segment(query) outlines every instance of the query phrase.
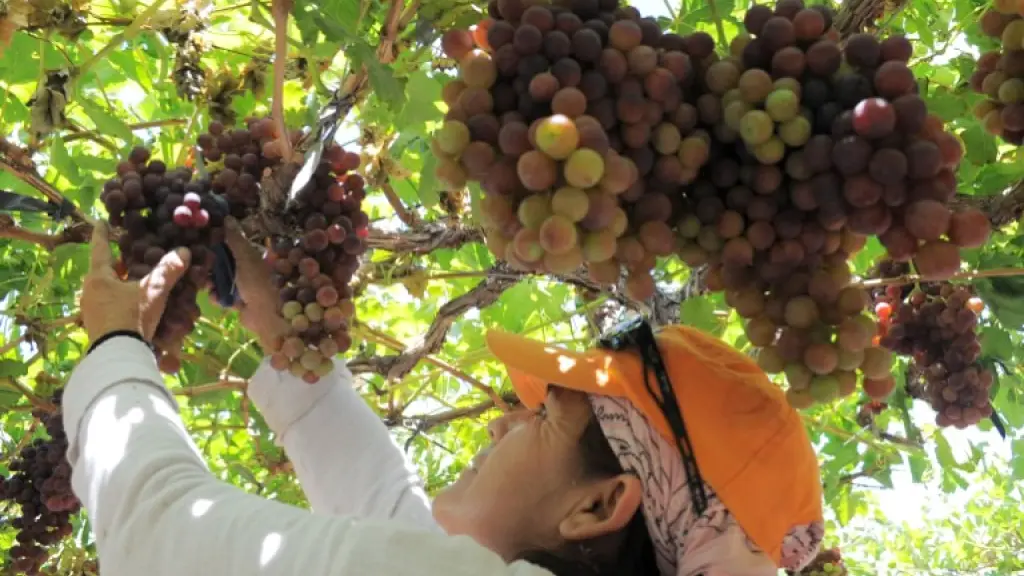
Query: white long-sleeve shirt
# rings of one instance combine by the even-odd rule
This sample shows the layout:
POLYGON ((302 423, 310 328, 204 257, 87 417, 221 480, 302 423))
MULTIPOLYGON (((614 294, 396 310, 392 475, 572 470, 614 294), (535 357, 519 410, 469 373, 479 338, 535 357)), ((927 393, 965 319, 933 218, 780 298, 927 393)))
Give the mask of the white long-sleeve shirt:
MULTIPOLYGON (((132 338, 116 337, 98 347, 77 366, 64 392, 63 417, 69 444, 68 458, 73 468, 72 485, 88 513, 95 534, 100 566, 104 576, 178 576, 185 574, 228 576, 410 575, 435 576, 551 576, 550 572, 521 561, 507 566, 499 556, 466 537, 446 535, 431 527, 422 493, 410 485, 411 469, 398 475, 404 478, 370 494, 370 504, 337 493, 325 484, 336 481, 355 482, 347 486, 366 486, 331 469, 332 463, 296 462, 315 511, 311 512, 260 498, 219 480, 211 474, 178 415, 177 404, 165 387, 149 348, 132 338)), ((284 427, 284 443, 309 441, 318 410, 315 400, 302 409, 298 402, 290 409, 271 410, 274 427, 284 427), (301 433, 310 417, 307 434, 301 433)), ((267 385, 266 403, 284 391, 267 385)), ((293 457, 311 452, 296 449, 293 457)))
POLYGON ((377 415, 372 412, 353 387, 352 375, 343 362, 335 360, 335 371, 312 386, 286 372, 276 372, 265 359, 249 382, 248 394, 289 456, 299 481, 313 510, 323 514, 397 520, 428 529, 439 530, 431 514, 429 502, 414 466, 407 459, 377 415))

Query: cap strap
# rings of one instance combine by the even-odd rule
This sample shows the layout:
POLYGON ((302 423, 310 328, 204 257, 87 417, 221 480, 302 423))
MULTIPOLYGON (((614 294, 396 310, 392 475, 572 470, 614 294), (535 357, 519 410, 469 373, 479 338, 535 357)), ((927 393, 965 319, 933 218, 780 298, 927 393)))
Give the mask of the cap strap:
POLYGON ((638 342, 642 361, 654 371, 659 387, 662 400, 655 394, 650 382, 648 370, 644 369, 644 384, 654 401, 658 405, 673 431, 680 452, 696 514, 701 516, 708 507, 708 499, 704 486, 704 482, 700 474, 695 455, 675 393, 662 359, 653 331, 648 323, 644 322, 637 329, 638 342))

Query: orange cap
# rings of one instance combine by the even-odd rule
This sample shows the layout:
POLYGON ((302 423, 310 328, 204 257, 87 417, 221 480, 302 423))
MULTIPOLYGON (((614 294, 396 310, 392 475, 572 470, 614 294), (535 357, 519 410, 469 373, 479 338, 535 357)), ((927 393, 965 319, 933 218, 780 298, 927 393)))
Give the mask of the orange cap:
MULTIPOLYGON (((798 413, 788 403, 784 394, 749 357, 705 333, 683 326, 669 326, 659 330, 656 339, 682 413, 701 475, 751 539, 780 566, 784 536, 795 527, 822 521, 822 492, 817 458, 798 413)), ((521 402, 534 409, 545 400, 549 383, 588 393, 627 398, 668 442, 677 443, 670 426, 644 384, 642 360, 636 352, 595 349, 580 353, 559 348, 512 334, 492 330, 486 335, 489 348, 506 367, 521 402)))

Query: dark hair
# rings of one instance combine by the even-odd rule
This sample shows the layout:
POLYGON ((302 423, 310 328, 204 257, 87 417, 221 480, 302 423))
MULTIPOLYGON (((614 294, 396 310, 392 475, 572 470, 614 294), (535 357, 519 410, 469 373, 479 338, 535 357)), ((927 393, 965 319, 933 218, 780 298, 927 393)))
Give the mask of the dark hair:
MULTIPOLYGON (((657 575, 657 569, 653 544, 648 531, 642 511, 638 509, 634 516, 624 529, 614 533, 583 541, 568 542, 557 550, 535 550, 524 553, 520 558, 550 571, 557 576, 602 576, 609 575, 628 576, 657 575)), ((611 478, 624 472, 615 454, 612 450, 596 418, 592 416, 579 440, 579 446, 584 478, 591 479, 611 478)))

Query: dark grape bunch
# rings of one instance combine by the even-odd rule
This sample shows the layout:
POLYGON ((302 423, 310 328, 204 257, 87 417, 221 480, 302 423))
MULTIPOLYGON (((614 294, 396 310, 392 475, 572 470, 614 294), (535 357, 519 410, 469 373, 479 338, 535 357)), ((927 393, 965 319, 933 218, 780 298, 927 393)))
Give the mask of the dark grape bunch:
POLYGON ((981 17, 979 22, 982 33, 999 41, 999 48, 984 53, 978 59, 977 68, 970 78, 970 84, 973 91, 987 97, 974 108, 974 115, 983 122, 986 131, 1016 146, 1024 143, 1024 15, 1021 11, 1021 5, 1014 0, 1001 0, 994 3, 981 17))
POLYGON ((805 567, 801 570, 797 571, 787 571, 788 576, 846 576, 848 572, 838 548, 821 550, 816 557, 805 567))
MULTIPOLYGON (((936 421, 939 426, 955 426, 962 429, 992 415, 989 391, 993 382, 992 373, 980 364, 981 347, 977 334, 978 316, 984 309, 984 301, 974 296, 969 286, 940 282, 922 284, 907 294, 900 286, 889 286, 875 292, 875 309, 881 330, 881 344, 899 354, 911 357, 920 380, 921 397, 928 402, 936 412, 936 421)), ((879 272, 896 272, 895 277, 910 271, 904 265, 885 263, 879 267, 879 272)))
MULTIPOLYGON (((245 128, 228 129, 222 122, 212 121, 207 132, 200 135, 197 141, 212 180, 211 189, 228 201, 232 217, 242 218, 260 207, 260 184, 264 171, 281 163, 281 154, 277 130, 272 120, 268 118, 259 119, 249 118, 245 128)), ((300 137, 300 132, 291 135, 293 141, 300 137)))
MULTIPOLYGON (((47 549, 72 533, 71 515, 79 510, 80 504, 70 487, 71 468, 66 458, 67 440, 63 428, 62 416, 59 411, 51 413, 38 411, 33 415, 44 424, 48 437, 36 439, 24 447, 13 457, 8 466, 12 476, 5 478, 0 475, 0 507, 8 503, 20 508, 20 516, 14 517, 10 523, 16 531, 16 543, 7 553, 11 562, 3 573, 37 575, 49 556, 47 549)), ((57 391, 50 400, 55 406, 60 406, 63 391, 57 391)))
POLYGON ((200 289, 206 286, 214 261, 210 246, 223 241, 223 221, 229 210, 229 204, 206 179, 193 180, 190 168, 169 168, 161 160, 150 160, 150 150, 137 146, 125 161, 117 165, 117 177, 106 182, 101 198, 107 209, 111 226, 122 226, 124 231, 118 242, 120 250, 119 271, 127 279, 140 279, 147 275, 166 253, 180 247, 187 247, 191 254, 191 265, 186 275, 173 289, 165 312, 155 334, 154 343, 160 353, 159 363, 162 370, 175 373, 180 367, 178 356, 183 340, 191 331, 201 314, 196 299, 200 289))
POLYGON ((714 42, 707 34, 680 35, 663 33, 654 18, 644 18, 632 7, 620 7, 618 0, 575 0, 548 5, 521 0, 492 0, 488 16, 471 31, 451 30, 441 39, 444 52, 459 63, 460 77, 445 86, 443 96, 450 109, 432 147, 438 159, 437 176, 451 189, 461 188, 468 180, 479 181, 486 195, 480 205, 489 250, 519 269, 567 274, 585 265, 592 279, 604 285, 616 284, 626 270, 625 292, 641 301, 653 295, 654 283, 650 273, 658 258, 672 255, 676 246, 670 223, 680 185, 691 183, 706 160, 711 135, 695 126, 695 81, 699 66, 713 56, 714 42))
POLYGON ((361 202, 365 198, 364 179, 352 171, 359 166, 359 156, 335 145, 325 150, 324 157, 310 181, 287 208, 285 218, 298 232, 295 237, 276 238, 267 258, 274 271, 274 279, 280 290, 281 313, 291 323, 292 332, 271 357, 271 365, 278 370, 287 370, 313 384, 333 369, 332 357, 348 350, 352 343, 349 329, 355 310, 351 280, 359 266, 359 257, 365 252, 370 218, 361 209, 361 202))

